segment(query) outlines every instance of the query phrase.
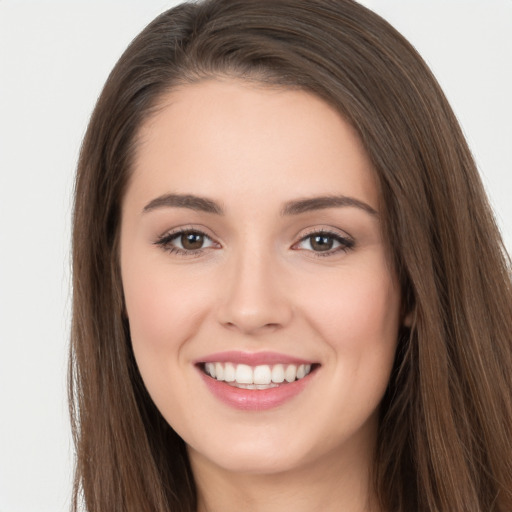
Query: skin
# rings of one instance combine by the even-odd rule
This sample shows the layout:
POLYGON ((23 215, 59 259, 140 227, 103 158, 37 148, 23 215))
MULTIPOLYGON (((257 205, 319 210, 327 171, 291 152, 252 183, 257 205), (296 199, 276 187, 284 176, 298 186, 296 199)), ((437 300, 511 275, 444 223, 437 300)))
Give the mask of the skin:
POLYGON ((377 412, 391 372, 400 320, 400 296, 396 277, 390 267, 378 215, 380 195, 372 166, 355 132, 332 107, 308 92, 259 86, 232 79, 213 79, 175 89, 163 99, 159 111, 142 127, 133 173, 123 203, 121 234, 121 271, 135 357, 147 389, 164 417, 186 442, 199 494, 199 511, 373 511, 369 474, 376 441, 377 412), (209 354, 226 350, 278 352, 317 362, 319 366, 302 392, 278 407, 263 411, 242 411, 221 402, 208 390, 194 362, 209 354), (332 195, 352 197, 370 207, 334 206, 287 215, 281 213, 287 202, 332 195), (187 207, 157 204, 145 209, 153 200, 167 194, 191 194, 215 201, 224 214, 206 212, 187 207), (198 230, 209 236, 200 252, 172 253, 180 237, 164 246, 155 242, 182 228, 198 230), (329 251, 315 250, 308 235, 327 231, 354 243, 347 251, 337 241, 329 251))

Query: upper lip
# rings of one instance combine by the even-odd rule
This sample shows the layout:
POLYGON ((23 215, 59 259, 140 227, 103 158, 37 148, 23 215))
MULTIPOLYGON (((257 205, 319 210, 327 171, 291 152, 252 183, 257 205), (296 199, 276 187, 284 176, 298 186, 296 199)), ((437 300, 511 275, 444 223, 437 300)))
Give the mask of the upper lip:
POLYGON ((314 364, 315 361, 305 359, 281 353, 267 351, 255 352, 231 351, 225 351, 211 354, 197 360, 196 364, 215 362, 225 363, 229 362, 237 364, 245 364, 251 366, 281 364, 314 364))

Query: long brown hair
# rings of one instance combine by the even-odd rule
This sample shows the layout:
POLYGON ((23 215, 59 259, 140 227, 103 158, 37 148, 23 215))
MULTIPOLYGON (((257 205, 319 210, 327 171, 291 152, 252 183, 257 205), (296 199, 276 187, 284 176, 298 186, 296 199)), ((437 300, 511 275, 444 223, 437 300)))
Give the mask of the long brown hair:
POLYGON ((70 403, 77 454, 73 511, 82 499, 90 512, 195 512, 196 490, 183 442, 161 416, 146 391, 133 356, 118 264, 120 208, 137 144, 137 131, 169 89, 206 78, 226 75, 310 91, 336 107, 342 116, 355 127, 373 164, 381 188, 384 229, 412 326, 401 331, 393 374, 381 408, 380 429, 373 476, 382 510, 397 512, 509 512, 512 508, 512 290, 510 265, 469 150, 456 119, 434 77, 412 46, 383 19, 351 0, 209 0, 181 5, 157 17, 130 45, 110 75, 94 111, 81 150, 76 181, 73 241, 73 315, 70 362, 70 403))

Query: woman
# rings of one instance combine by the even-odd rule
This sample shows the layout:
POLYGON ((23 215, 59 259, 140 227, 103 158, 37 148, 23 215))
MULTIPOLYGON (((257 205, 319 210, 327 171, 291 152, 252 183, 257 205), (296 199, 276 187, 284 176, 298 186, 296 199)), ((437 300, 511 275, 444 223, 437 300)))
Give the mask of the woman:
POLYGON ((95 109, 83 144, 77 176, 74 227, 74 299, 70 387, 77 451, 75 507, 81 492, 88 510, 181 511, 240 510, 503 511, 512 509, 511 378, 512 289, 509 264, 471 156, 452 111, 426 65, 406 41, 380 17, 349 0, 216 0, 182 5, 159 16, 132 43, 113 70, 95 109))

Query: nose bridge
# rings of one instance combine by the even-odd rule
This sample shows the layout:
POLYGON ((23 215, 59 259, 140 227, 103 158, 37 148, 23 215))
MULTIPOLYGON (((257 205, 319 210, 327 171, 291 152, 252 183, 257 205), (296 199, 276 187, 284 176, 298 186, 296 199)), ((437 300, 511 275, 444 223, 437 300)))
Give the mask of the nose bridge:
POLYGON ((226 274, 226 281, 219 311, 219 319, 222 324, 239 330, 245 333, 255 333, 263 329, 278 328, 287 324, 291 317, 291 306, 285 293, 278 265, 277 257, 269 247, 263 248, 257 243, 246 243, 233 253, 229 263, 229 270, 226 274))

